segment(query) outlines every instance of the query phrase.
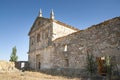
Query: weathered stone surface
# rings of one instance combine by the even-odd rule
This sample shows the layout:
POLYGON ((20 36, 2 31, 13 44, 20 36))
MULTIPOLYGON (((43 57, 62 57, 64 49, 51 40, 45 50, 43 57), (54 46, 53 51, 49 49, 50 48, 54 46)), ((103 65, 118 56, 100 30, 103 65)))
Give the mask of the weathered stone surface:
POLYGON ((51 68, 53 64, 52 62, 51 64, 51 59, 53 55, 54 54, 50 54, 55 52, 53 51, 55 51, 53 46, 52 45, 53 42, 52 41, 56 39, 67 35, 75 32, 79 30, 63 23, 58 21, 45 18, 40 17, 40 18, 38 17, 35 21, 29 33, 30 38, 29 45, 29 53, 28 51, 30 67, 33 69, 37 69, 37 70, 45 68, 51 68))
POLYGON ((11 72, 18 71, 15 67, 15 63, 13 62, 0 61, 0 72, 11 72))
POLYGON ((99 24, 95 25, 92 26, 87 29, 78 31, 78 30, 73 29, 69 27, 70 31, 66 28, 62 28, 66 25, 62 25, 58 23, 55 23, 55 27, 54 25, 49 23, 44 24, 46 28, 43 31, 42 27, 33 32, 30 33, 30 44, 29 55, 29 59, 30 67, 34 69, 38 69, 38 66, 40 66, 40 69, 48 68, 46 69, 55 68, 65 68, 84 69, 86 65, 86 54, 88 53, 92 53, 95 57, 110 56, 115 57, 116 61, 116 65, 117 63, 119 69, 120 65, 119 59, 120 55, 120 17, 116 17, 116 18, 111 19, 103 22, 99 24), (37 35, 38 33, 42 34, 38 43, 37 41, 37 35), (58 36, 55 37, 53 36, 53 32, 55 31, 56 32, 55 34, 58 36), (57 26, 60 27, 57 33, 57 29, 56 25, 57 26), (33 40, 34 44, 31 43, 32 38, 33 36, 33 40), (40 55, 39 59, 35 56, 40 55), (66 52, 65 48, 67 44, 67 50, 66 52), (40 65, 37 64, 40 62, 40 65), (64 34, 61 33, 63 32, 64 34), (53 26, 54 28, 52 28, 53 26), (52 29, 56 29, 54 30, 52 29), (65 34, 64 32, 65 30, 65 34), (58 33, 59 35, 57 35, 58 33), (46 36, 48 37, 45 37, 46 36))
POLYGON ((120 39, 119 35, 120 31, 120 18, 118 17, 119 18, 115 18, 104 22, 97 25, 95 25, 85 30, 74 33, 69 35, 62 38, 57 39, 54 41, 56 53, 55 51, 54 56, 58 56, 54 58, 54 64, 60 63, 59 64, 60 66, 58 67, 64 67, 62 66, 65 62, 64 63, 64 58, 62 58, 58 55, 63 55, 64 49, 64 45, 68 45, 68 49, 67 53, 68 51, 69 67, 72 68, 85 68, 86 62, 86 55, 87 53, 91 53, 94 54, 95 57, 108 56, 115 56, 117 60, 117 64, 120 64, 119 62, 120 52, 120 48, 119 50, 120 44, 120 39), (57 63, 55 61, 58 60, 59 57, 59 61, 57 61, 57 63))

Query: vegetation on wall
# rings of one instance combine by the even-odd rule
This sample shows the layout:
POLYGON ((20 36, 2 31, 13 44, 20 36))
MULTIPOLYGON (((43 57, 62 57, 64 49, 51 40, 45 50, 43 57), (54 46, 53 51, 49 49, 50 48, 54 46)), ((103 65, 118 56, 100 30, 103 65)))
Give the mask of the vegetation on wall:
POLYGON ((86 61, 87 61, 86 69, 90 76, 91 76, 96 73, 96 67, 97 69, 96 64, 96 63, 94 59, 95 59, 93 55, 94 54, 91 54, 87 53, 86 61))
POLYGON ((111 79, 113 75, 112 75, 114 71, 114 69, 113 69, 115 66, 115 62, 113 66, 112 59, 111 58, 113 57, 107 56, 106 57, 106 63, 105 63, 107 71, 107 79, 110 80, 111 80, 111 79))

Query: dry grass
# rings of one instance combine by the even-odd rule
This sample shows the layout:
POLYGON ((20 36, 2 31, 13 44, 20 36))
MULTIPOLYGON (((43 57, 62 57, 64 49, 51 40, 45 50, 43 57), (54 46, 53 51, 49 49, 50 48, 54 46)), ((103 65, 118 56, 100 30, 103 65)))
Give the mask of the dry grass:
POLYGON ((4 73, 0 73, 0 80, 80 80, 82 79, 78 78, 69 79, 65 77, 57 76, 48 75, 43 73, 37 72, 31 72, 25 71, 27 72, 13 72, 9 73, 11 72, 7 73, 8 72, 4 73))

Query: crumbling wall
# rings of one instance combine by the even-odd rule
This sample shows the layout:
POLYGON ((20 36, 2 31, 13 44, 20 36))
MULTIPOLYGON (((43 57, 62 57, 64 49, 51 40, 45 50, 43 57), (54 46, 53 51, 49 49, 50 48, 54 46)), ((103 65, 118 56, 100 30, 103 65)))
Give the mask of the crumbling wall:
POLYGON ((13 62, 1 61, 0 62, 0 72, 11 72, 18 71, 15 67, 15 63, 13 62))
POLYGON ((92 53, 95 57, 110 56, 115 57, 116 61, 117 64, 120 65, 120 33, 120 17, 116 17, 116 18, 111 19, 96 25, 94 25, 89 28, 85 30, 80 31, 72 34, 55 40, 53 45, 54 45, 56 52, 55 50, 53 61, 53 65, 56 66, 61 67, 65 67, 65 60, 67 57, 69 65, 68 67, 71 68, 81 68, 81 69, 85 68, 86 62, 86 54, 88 53, 92 53), (67 46, 67 51, 64 51, 65 47, 66 44, 67 46))

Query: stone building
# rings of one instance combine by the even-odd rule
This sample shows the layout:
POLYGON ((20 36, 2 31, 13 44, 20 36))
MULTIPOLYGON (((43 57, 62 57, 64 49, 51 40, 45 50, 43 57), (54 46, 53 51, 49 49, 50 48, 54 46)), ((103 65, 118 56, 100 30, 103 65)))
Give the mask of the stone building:
POLYGON ((67 68, 80 69, 84 69, 86 65, 86 57, 87 53, 93 54, 96 58, 99 57, 110 56, 115 57, 115 61, 116 61, 119 67, 120 64, 119 62, 120 58, 120 17, 118 17, 108 20, 96 25, 94 25, 84 30, 80 30, 64 23, 59 21, 55 20, 54 13, 55 12, 51 11, 50 18, 46 18, 42 17, 42 11, 40 10, 39 14, 32 26, 29 32, 29 51, 28 53, 30 68, 37 70, 57 68, 67 68))

